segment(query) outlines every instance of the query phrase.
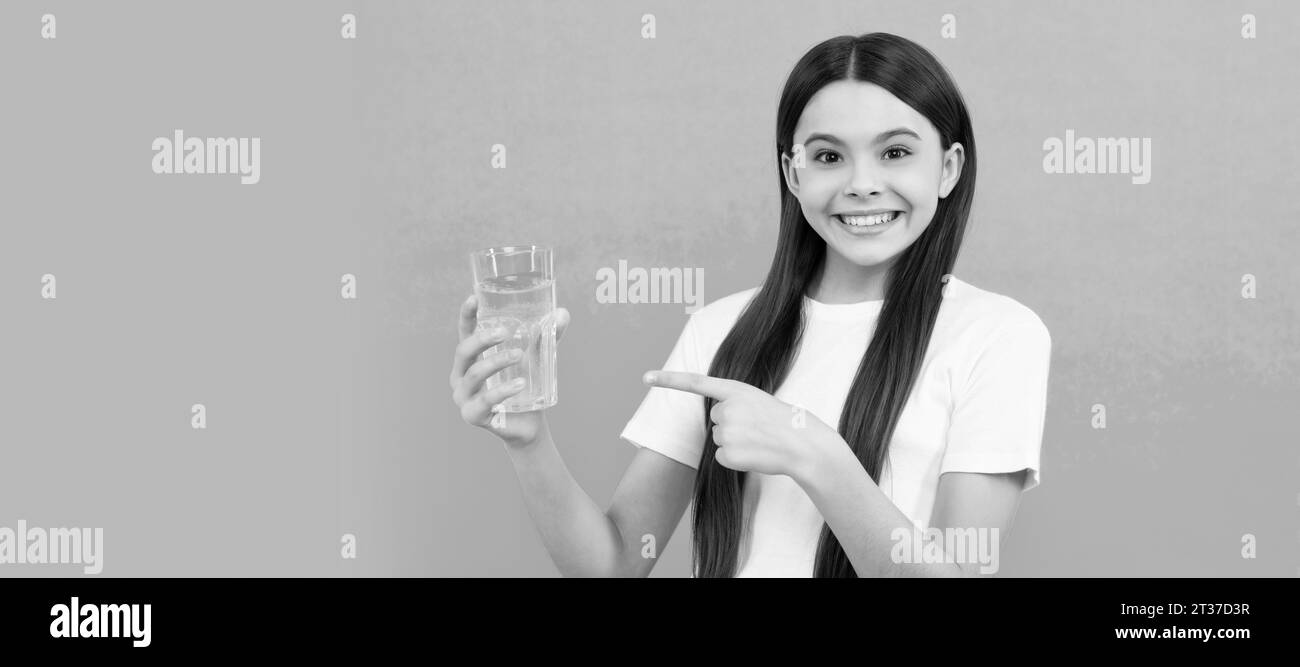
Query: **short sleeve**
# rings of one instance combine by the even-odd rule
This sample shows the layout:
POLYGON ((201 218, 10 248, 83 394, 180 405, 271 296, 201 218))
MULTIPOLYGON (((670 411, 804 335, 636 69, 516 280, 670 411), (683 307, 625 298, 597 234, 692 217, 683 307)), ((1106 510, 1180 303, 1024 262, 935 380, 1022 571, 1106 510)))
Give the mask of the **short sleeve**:
POLYGON ((1017 324, 1000 331, 976 356, 967 376, 957 384, 945 451, 941 463, 940 472, 971 472, 994 473, 1027 470, 1022 492, 1038 486, 1050 364, 1051 343, 1049 331, 1036 316, 1031 322, 1017 324))
MULTIPOLYGON (((621 433, 621 438, 640 448, 648 448, 697 469, 706 436, 704 421, 704 397, 692 393, 659 387, 650 387, 644 399, 621 433)), ((707 373, 703 365, 698 337, 696 315, 692 314, 661 370, 707 373)))

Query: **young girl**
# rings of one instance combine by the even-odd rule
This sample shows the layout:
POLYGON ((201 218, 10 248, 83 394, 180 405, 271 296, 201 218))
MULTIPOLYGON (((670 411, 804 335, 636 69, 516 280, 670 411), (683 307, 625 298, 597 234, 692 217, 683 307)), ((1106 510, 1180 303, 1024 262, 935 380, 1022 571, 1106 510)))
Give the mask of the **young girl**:
MULTIPOLYGON (((1013 522, 1021 492, 1037 486, 1051 347, 1048 330, 1030 309, 1009 297, 980 289, 952 275, 974 194, 977 154, 964 100, 942 65, 923 47, 891 34, 831 38, 805 53, 788 77, 777 113, 776 154, 782 207, 777 252, 763 285, 718 299, 691 315, 661 372, 646 373, 652 388, 620 436, 639 448, 605 512, 574 481, 557 453, 542 412, 512 414, 493 425, 491 407, 519 390, 505 387, 482 391, 483 380, 518 359, 476 357, 501 339, 475 333, 474 297, 464 304, 450 385, 465 422, 489 429, 505 441, 533 518, 561 574, 583 576, 646 576, 692 500, 694 576, 964 576, 996 573, 999 549, 1013 522)), ((568 312, 560 308, 558 329, 567 325, 568 312)))

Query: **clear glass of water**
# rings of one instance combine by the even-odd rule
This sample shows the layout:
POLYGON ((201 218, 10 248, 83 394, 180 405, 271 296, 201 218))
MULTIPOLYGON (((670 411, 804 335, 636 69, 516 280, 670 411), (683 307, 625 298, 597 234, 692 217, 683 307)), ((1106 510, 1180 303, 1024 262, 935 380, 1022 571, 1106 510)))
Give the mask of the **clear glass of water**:
POLYGON ((470 252, 477 303, 477 331, 505 327, 511 337, 483 352, 486 358, 514 349, 523 351, 522 359, 489 377, 485 383, 488 390, 521 377, 525 382, 524 389, 503 401, 500 410, 506 412, 526 412, 549 408, 557 403, 555 293, 552 249, 544 246, 525 245, 489 248, 470 252))

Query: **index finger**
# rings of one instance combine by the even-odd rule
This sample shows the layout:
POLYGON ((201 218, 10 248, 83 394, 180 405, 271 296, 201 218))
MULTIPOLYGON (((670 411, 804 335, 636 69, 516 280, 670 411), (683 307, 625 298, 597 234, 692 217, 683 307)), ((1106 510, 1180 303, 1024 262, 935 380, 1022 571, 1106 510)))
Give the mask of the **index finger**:
POLYGON ((690 392, 720 400, 725 400, 736 396, 750 388, 750 385, 732 379, 718 378, 696 373, 672 371, 652 371, 645 374, 642 378, 650 385, 690 392))
POLYGON ((477 300, 476 295, 471 294, 467 300, 463 302, 460 308, 459 321, 459 338, 462 342, 466 337, 474 333, 477 323, 477 300))

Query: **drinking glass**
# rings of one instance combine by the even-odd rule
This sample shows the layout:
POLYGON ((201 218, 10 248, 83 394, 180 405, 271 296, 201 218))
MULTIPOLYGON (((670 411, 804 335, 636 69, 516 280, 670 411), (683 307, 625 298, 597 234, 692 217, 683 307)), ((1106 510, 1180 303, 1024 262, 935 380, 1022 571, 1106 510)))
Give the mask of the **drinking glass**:
POLYGON ((477 331, 504 327, 511 337, 485 351, 485 358, 517 348, 523 352, 522 359, 486 379, 486 389, 491 389, 521 377, 525 382, 524 389, 503 401, 499 410, 506 412, 526 412, 549 408, 557 403, 555 291, 552 248, 535 245, 522 245, 481 249, 470 253, 477 303, 477 331))

